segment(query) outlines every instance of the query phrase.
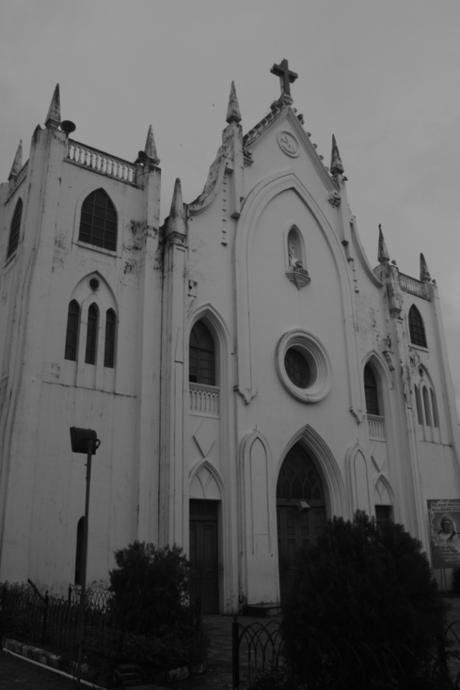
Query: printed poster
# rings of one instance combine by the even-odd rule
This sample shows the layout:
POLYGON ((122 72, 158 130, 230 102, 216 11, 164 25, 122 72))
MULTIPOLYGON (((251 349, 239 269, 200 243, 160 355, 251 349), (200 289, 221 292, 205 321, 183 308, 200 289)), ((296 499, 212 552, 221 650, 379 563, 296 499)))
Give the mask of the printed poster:
POLYGON ((430 541, 432 561, 432 567, 438 569, 451 568, 460 567, 460 499, 437 499, 435 500, 428 500, 428 508, 430 532, 430 541))

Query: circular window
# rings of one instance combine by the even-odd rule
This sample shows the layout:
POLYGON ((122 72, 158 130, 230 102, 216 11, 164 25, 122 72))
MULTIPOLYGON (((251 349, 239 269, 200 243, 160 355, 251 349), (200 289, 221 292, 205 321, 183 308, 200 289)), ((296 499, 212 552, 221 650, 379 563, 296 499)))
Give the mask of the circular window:
POLYGON ((294 397, 308 403, 317 402, 325 397, 330 389, 330 365, 328 356, 324 348, 316 338, 305 331, 295 330, 284 335, 280 340, 277 347, 276 360, 278 374, 283 384, 294 397))

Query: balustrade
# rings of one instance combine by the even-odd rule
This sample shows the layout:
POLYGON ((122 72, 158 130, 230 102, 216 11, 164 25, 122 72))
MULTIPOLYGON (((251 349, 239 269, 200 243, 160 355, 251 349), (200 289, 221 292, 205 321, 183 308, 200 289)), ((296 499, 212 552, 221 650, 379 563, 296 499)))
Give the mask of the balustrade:
POLYGON ((410 276, 399 272, 399 278, 400 286, 402 290, 413 295, 429 301, 431 300, 429 285, 410 276))
POLYGON ((369 437, 374 440, 385 441, 385 432, 384 417, 379 415, 367 414, 367 419, 369 430, 369 437))
POLYGON ((99 173, 130 184, 135 184, 136 166, 122 159, 115 157, 69 139, 67 160, 74 164, 89 168, 99 173))
POLYGON ((195 414, 217 417, 219 416, 219 394, 220 392, 218 387, 203 384, 193 383, 189 383, 190 401, 190 411, 195 414))

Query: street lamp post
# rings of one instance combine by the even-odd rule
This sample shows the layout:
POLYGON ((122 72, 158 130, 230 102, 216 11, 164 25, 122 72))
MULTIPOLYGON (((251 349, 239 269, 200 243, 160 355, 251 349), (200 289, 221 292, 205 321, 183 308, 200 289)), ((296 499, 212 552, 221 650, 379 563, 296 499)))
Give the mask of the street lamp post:
POLYGON ((77 680, 80 681, 83 656, 84 625, 85 611, 86 585, 88 542, 89 512, 90 486, 91 478, 91 466, 92 458, 100 444, 100 441, 97 437, 96 431, 89 429, 83 429, 75 427, 70 427, 71 444, 72 452, 87 454, 86 473, 85 506, 83 537, 80 601, 79 604, 78 649, 77 680))

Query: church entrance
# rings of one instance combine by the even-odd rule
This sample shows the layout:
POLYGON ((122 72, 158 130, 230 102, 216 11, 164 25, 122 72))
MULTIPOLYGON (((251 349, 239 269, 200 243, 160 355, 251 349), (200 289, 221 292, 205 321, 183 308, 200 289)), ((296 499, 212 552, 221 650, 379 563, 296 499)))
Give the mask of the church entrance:
POLYGON ((218 566, 218 501, 204 500, 190 500, 190 548, 191 578, 191 591, 192 601, 199 602, 203 613, 218 613, 219 607, 218 566))
POLYGON ((297 443, 288 453, 281 468, 277 484, 277 512, 280 592, 281 600, 285 599, 288 595, 293 583, 295 559, 299 549, 315 544, 318 537, 324 527, 327 517, 324 484, 314 459, 302 443, 297 443))

